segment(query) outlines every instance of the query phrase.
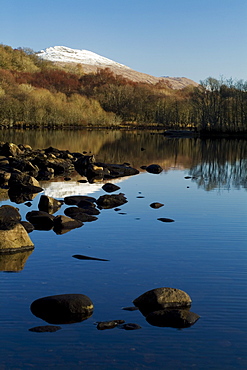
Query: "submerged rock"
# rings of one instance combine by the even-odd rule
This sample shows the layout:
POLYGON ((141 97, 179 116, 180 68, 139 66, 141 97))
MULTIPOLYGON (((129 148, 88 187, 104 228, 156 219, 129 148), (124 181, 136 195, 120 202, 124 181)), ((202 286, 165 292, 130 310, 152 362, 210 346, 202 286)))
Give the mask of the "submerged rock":
POLYGON ((51 324, 66 324, 84 321, 92 315, 93 311, 93 304, 91 300, 88 296, 81 294, 64 294, 60 295, 57 295, 45 297, 36 300, 31 304, 30 309, 33 314, 51 324))
POLYGON ((152 208, 156 209, 160 208, 164 206, 164 204, 157 202, 153 202, 155 203, 151 203, 150 206, 152 208))
POLYGON ((39 326, 28 329, 30 330, 28 331, 40 333, 49 332, 55 332, 62 329, 60 326, 47 325, 45 326, 39 326))
POLYGON ((97 329, 99 330, 112 329, 119 325, 124 323, 126 321, 122 320, 111 320, 113 321, 109 321, 99 322, 97 324, 97 329))
POLYGON ((152 312, 167 308, 183 308, 191 306, 192 301, 189 295, 185 292, 181 290, 174 288, 163 287, 161 288, 157 288, 146 292, 140 296, 136 298, 133 302, 136 307, 138 307, 141 312, 145 315, 152 312))
POLYGON ((126 323, 120 326, 121 329, 130 330, 134 330, 141 329, 141 326, 135 323, 126 323))

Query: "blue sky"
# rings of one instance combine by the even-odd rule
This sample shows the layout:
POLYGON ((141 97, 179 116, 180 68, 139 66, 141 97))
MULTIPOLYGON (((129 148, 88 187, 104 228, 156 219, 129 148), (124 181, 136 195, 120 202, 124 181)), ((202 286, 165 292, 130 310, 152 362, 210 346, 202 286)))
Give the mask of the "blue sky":
POLYGON ((14 47, 29 47, 37 51, 51 46, 60 45, 78 49, 86 49, 126 65, 138 71, 157 76, 182 76, 190 78, 198 82, 210 76, 217 78, 221 77, 247 80, 247 0, 155 0, 151 1, 129 0, 120 1, 113 0, 1 0, 0 29, 0 43, 14 47))

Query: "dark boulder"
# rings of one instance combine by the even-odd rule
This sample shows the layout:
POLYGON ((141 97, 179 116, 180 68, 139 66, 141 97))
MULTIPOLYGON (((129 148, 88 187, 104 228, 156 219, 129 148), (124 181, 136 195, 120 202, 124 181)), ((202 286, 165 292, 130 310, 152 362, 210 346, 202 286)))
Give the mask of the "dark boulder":
POLYGON ((39 168, 35 165, 34 165, 28 160, 22 158, 18 158, 14 157, 13 158, 9 158, 9 163, 12 168, 12 169, 16 169, 22 172, 26 172, 27 174, 36 178, 38 174, 39 170, 39 168))
POLYGON ((128 202, 124 194, 122 193, 118 194, 110 195, 104 195, 99 197, 96 201, 97 205, 101 208, 106 209, 117 207, 124 204, 128 202))
POLYGON ((81 294, 63 294, 59 295, 44 297, 36 300, 31 304, 30 309, 33 314, 51 324, 67 324, 76 322, 80 322, 87 319, 92 315, 93 311, 93 304, 90 298, 85 295, 81 294))
POLYGON ((74 196, 68 196, 64 198, 64 203, 67 205, 77 205, 80 203, 78 202, 85 201, 92 202, 92 203, 96 202, 96 198, 87 196, 76 195, 74 196))
POLYGON ((126 321, 122 320, 111 320, 113 321, 109 321, 99 322, 97 324, 97 329, 99 330, 112 329, 119 325, 124 323, 126 321))
POLYGON ((114 184, 110 183, 107 183, 103 185, 102 188, 105 191, 109 193, 114 192, 120 189, 120 187, 114 184))
POLYGON ((55 216, 43 211, 31 211, 26 214, 26 218, 30 223, 34 225, 35 229, 40 230, 50 230, 53 228, 54 224, 54 220, 55 216))
POLYGON ((20 222, 27 232, 27 233, 31 233, 35 228, 34 228, 33 224, 29 223, 31 222, 25 221, 20 221, 20 222))
POLYGON ((8 183, 12 191, 21 191, 25 193, 38 193, 44 190, 40 187, 40 186, 39 182, 33 177, 25 173, 15 170, 17 171, 12 173, 8 183))
POLYGON ((9 143, 7 142, 0 146, 0 155, 5 156, 7 157, 12 156, 14 157, 22 154, 23 153, 21 149, 15 144, 13 143, 9 143))
POLYGON ((70 208, 66 208, 64 212, 66 216, 70 217, 76 220, 79 220, 83 222, 89 222, 97 220, 97 217, 90 215, 84 212, 85 211, 81 209, 76 207, 68 207, 70 208))
POLYGON ((128 165, 124 164, 109 164, 98 162, 96 162, 95 165, 96 165, 103 168, 104 173, 104 177, 105 179, 109 178, 116 178, 128 176, 132 176, 140 173, 139 172, 137 169, 133 168, 128 165))
POLYGON ((53 231, 57 234, 63 234, 68 231, 83 226, 83 222, 79 221, 81 220, 76 220, 66 216, 60 215, 56 216, 53 221, 54 225, 53 231))
POLYGON ((146 316, 146 319, 148 323, 154 326, 162 327, 185 328, 192 326, 200 317, 199 315, 190 311, 185 309, 181 310, 177 309, 166 309, 164 310, 154 311, 146 316))
POLYGON ((157 164, 152 164, 146 167, 146 171, 153 174, 158 174, 162 172, 163 170, 161 166, 157 164))

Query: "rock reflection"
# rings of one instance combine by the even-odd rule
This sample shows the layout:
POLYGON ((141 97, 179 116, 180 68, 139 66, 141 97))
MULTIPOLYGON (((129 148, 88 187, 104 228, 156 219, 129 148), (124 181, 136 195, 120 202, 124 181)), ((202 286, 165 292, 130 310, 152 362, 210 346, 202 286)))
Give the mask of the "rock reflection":
POLYGON ((7 254, 0 254, 0 271, 11 272, 19 272, 23 270, 29 256, 32 254, 33 250, 28 250, 30 251, 25 251, 17 253, 7 254))

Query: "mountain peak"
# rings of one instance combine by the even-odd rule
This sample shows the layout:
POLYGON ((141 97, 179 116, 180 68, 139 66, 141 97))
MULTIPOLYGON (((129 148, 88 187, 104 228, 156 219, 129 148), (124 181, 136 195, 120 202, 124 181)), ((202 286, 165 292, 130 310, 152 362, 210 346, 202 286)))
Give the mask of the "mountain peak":
POLYGON ((73 49, 65 46, 53 46, 55 47, 50 47, 37 53, 40 58, 48 60, 55 62, 68 63, 86 64, 94 66, 103 67, 108 67, 106 66, 115 67, 130 68, 124 65, 113 61, 105 57, 99 55, 93 52, 86 50, 73 49))

